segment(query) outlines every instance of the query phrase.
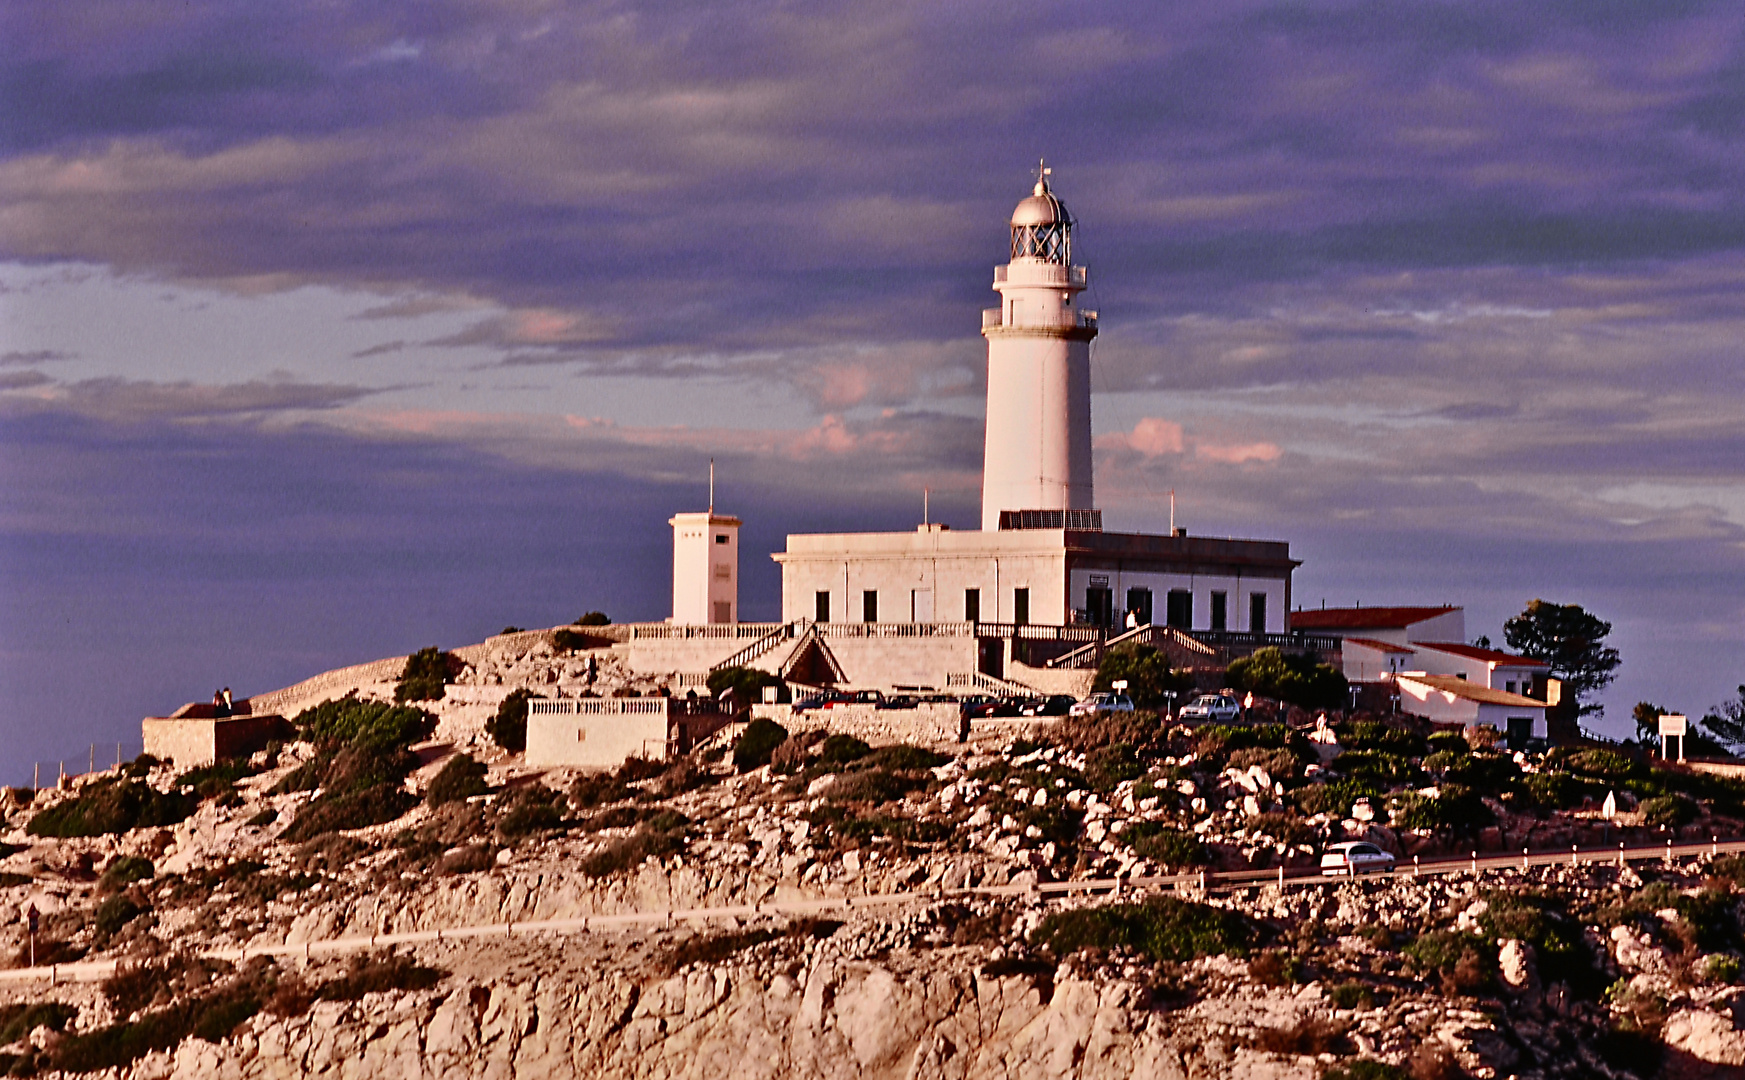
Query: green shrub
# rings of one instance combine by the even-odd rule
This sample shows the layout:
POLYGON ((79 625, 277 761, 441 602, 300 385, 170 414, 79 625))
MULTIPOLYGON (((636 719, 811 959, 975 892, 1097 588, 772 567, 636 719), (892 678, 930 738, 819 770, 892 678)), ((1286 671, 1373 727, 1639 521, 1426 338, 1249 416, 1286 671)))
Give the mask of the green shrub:
POLYGON ((463 801, 472 797, 486 794, 490 790, 485 781, 487 767, 467 753, 453 755, 432 780, 426 793, 426 803, 433 808, 444 803, 463 801))
POLYGON ((1702 966, 1701 975, 1705 982, 1730 985, 1738 981, 1740 970, 1740 963, 1738 957, 1722 954, 1708 956, 1702 966))
POLYGON ((155 871, 154 865, 150 859, 139 856, 124 855, 114 858, 105 869, 98 882, 97 893, 105 895, 118 892, 134 882, 153 878, 155 871))
POLYGON ((952 760, 949 755, 907 744, 894 744, 875 749, 862 762, 868 767, 899 771, 919 772, 939 767, 952 760))
POLYGON ((1361 1059, 1357 1061, 1331 1067, 1322 1076, 1322 1080, 1413 1080, 1413 1074, 1404 1068, 1371 1059, 1361 1059))
POLYGON ((1305 709, 1345 707, 1348 703, 1348 684, 1343 674, 1329 665, 1317 663, 1312 656, 1285 652, 1275 647, 1267 647, 1231 663, 1227 677, 1233 688, 1297 705, 1305 709))
POLYGON ((843 734, 831 734, 820 744, 818 752, 818 761, 820 765, 830 768, 837 768, 865 757, 871 752, 871 747, 864 741, 851 735, 843 734))
POLYGON ((1104 793, 1112 792, 1123 782, 1135 780, 1146 774, 1146 766, 1139 758, 1134 747, 1125 742, 1096 748, 1088 754, 1084 771, 1085 778, 1092 790, 1104 793))
POLYGON ((579 867, 583 873, 595 877, 605 877, 640 865, 649 858, 661 858, 682 851, 684 844, 683 828, 662 829, 652 819, 630 836, 613 842, 582 860, 579 867))
POLYGON ((1228 767, 1243 769, 1259 766, 1275 780, 1283 780, 1293 778, 1298 770, 1298 759, 1292 751, 1286 748, 1249 747, 1231 754, 1228 761, 1228 767))
POLYGON ((1365 984, 1354 980, 1349 980, 1331 987, 1328 993, 1328 997, 1335 1007, 1342 1009, 1368 1009, 1373 1007, 1375 1000, 1372 988, 1365 984))
POLYGON ((619 782, 628 784, 658 777, 664 773, 667 767, 665 762, 632 755, 624 760, 614 775, 619 782))
POLYGON ((1322 814, 1341 819, 1349 816, 1353 803, 1360 798, 1378 799, 1385 790, 1370 777, 1356 777, 1303 786, 1290 794, 1300 809, 1307 815, 1322 814))
POLYGON ((316 995, 319 1000, 340 1001, 356 1001, 368 994, 392 991, 411 991, 428 989, 447 977, 447 972, 417 964, 407 957, 392 955, 380 958, 364 955, 353 956, 346 974, 322 984, 316 995))
POLYGON ((565 654, 610 646, 612 642, 607 638, 566 629, 559 629, 553 633, 552 643, 555 650, 565 654))
POLYGON ((31 884, 35 879, 28 874, 17 873, 8 871, 0 871, 0 889, 13 887, 21 885, 31 884))
POLYGON ((1281 949, 1268 949, 1258 953, 1249 961, 1249 973, 1256 981, 1268 986, 1288 986, 1302 981, 1303 971, 1301 959, 1287 950, 1281 949))
POLYGON ((1209 864, 1210 852, 1195 834, 1152 822, 1140 822, 1129 825, 1118 837, 1127 842, 1137 856, 1171 867, 1183 867, 1209 864))
POLYGON ((27 1004, 16 1004, 0 1006, 0 1045, 7 1045, 22 1040, 39 1027, 46 1027, 54 1031, 64 1031, 67 1023, 77 1015, 78 1011, 74 1006, 60 1002, 36 1002, 27 1004))
POLYGON ((264 827, 275 823, 279 817, 279 812, 271 808, 266 808, 248 818, 245 824, 252 827, 264 827))
POLYGON ((564 796, 540 784, 531 784, 514 790, 505 802, 500 804, 501 812, 496 821, 497 832, 504 838, 513 838, 562 827, 563 819, 559 805, 564 796))
POLYGON ((1317 1056, 1325 1054, 1342 1055, 1350 1053, 1352 1048, 1345 1026, 1325 1018, 1308 1016, 1287 1027, 1261 1029, 1255 1041, 1257 1047, 1272 1053, 1296 1057, 1317 1056))
POLYGON ((1571 754, 1563 760, 1564 765, 1574 772, 1613 782, 1623 781, 1638 772, 1636 763, 1626 756, 1617 752, 1603 749, 1588 749, 1571 754))
POLYGON ((487 726, 488 734, 499 747, 510 752, 520 753, 525 751, 528 711, 528 702, 536 696, 531 690, 517 689, 505 697, 487 726))
POLYGON ((1639 807, 1645 823, 1651 826, 1676 829, 1693 821, 1697 816, 1698 808, 1695 802, 1681 795, 1669 794, 1642 802, 1639 807))
POLYGON ((234 791, 235 782, 259 772, 245 759, 231 759, 185 771, 177 779, 174 785, 180 788, 192 788, 202 800, 221 797, 234 791))
POLYGON ((459 665, 454 655, 430 646, 409 656, 402 671, 395 693, 395 702, 438 700, 444 697, 446 685, 459 665))
POLYGON ((372 786, 335 795, 326 795, 306 805, 289 826, 280 835, 280 839, 292 843, 302 842, 327 833, 353 830, 397 820, 419 801, 398 783, 380 783, 372 786))
POLYGON ((897 773, 881 769, 866 769, 841 774, 823 791, 824 799, 834 803, 850 803, 881 804, 899 799, 909 792, 925 786, 926 781, 908 773, 897 773))
POLYGON ((1471 993, 1490 985, 1496 966, 1495 947, 1490 941, 1468 933, 1450 930, 1438 930, 1422 934, 1401 951, 1421 974, 1441 976, 1445 993, 1471 993))
POLYGON ((1100 659, 1092 685, 1093 691, 1106 692, 1112 691, 1114 682, 1124 680, 1129 684, 1126 691, 1137 709, 1157 710, 1168 703, 1167 693, 1173 692, 1179 697, 1194 688, 1191 673, 1172 671, 1165 655, 1152 646, 1134 643, 1107 650, 1100 659))
POLYGON ((383 747, 404 747, 428 737, 434 727, 435 717, 416 707, 360 700, 351 695, 342 698, 329 700, 302 712, 293 721, 302 739, 312 742, 338 741, 360 746, 383 747))
POLYGON ((120 931, 124 926, 135 918, 144 913, 144 909, 126 894, 122 893, 110 896, 97 905, 93 915, 93 924, 99 932, 105 936, 110 936, 120 931))
POLYGON ((1389 752, 1376 750, 1346 751, 1334 760, 1334 768, 1348 777, 1370 780, 1384 788, 1418 783, 1424 778, 1417 759, 1389 752))
POLYGON ((1084 948, 1107 949, 1123 947, 1159 961, 1185 961, 1208 955, 1244 955, 1259 936, 1259 925, 1241 914, 1169 897, 1156 897, 1142 903, 1083 908, 1049 914, 1029 937, 1032 945, 1046 948, 1061 958, 1084 948))
POLYGON ((606 613, 595 610, 586 613, 574 621, 572 625, 581 626, 604 626, 611 625, 612 621, 606 613))
POLYGON ((761 701, 763 688, 771 686, 777 687, 777 701, 782 702, 791 701, 791 694, 783 680, 779 676, 757 669, 741 667, 730 667, 709 673, 706 686, 713 697, 720 698, 731 692, 735 708, 744 708, 761 701))
POLYGON ((1533 773, 1525 777, 1523 783, 1528 793, 1538 805, 1549 810, 1567 810, 1581 807, 1586 799, 1599 794, 1600 786, 1581 777, 1564 772, 1533 773))
POLYGON ((1494 815, 1477 793, 1458 785, 1448 784, 1441 787, 1436 799, 1410 792, 1400 796, 1393 817, 1394 824, 1400 828, 1436 831, 1450 831, 1460 835, 1469 835, 1494 822, 1494 815))
POLYGON ((578 809, 587 809, 631 798, 636 794, 634 790, 611 774, 583 774, 573 782, 568 793, 571 804, 578 809))
POLYGON ((196 799, 179 791, 164 793, 139 780, 103 779, 87 785, 78 796, 38 813, 30 822, 26 831, 35 836, 70 838, 122 833, 138 828, 174 825, 185 819, 194 810, 196 799))
POLYGON ((751 720, 733 748, 733 765, 738 772, 746 773, 768 764, 774 751, 788 736, 788 730, 781 725, 766 718, 759 718, 751 720))

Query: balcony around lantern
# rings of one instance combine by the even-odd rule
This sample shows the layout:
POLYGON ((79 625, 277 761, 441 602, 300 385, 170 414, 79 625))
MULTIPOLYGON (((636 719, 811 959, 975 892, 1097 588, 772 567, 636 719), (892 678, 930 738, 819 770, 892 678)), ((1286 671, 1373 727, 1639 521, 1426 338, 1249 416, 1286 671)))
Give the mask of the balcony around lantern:
POLYGON ((1033 260, 1024 260, 994 267, 994 284, 1006 283, 1055 287, 1085 287, 1089 284, 1087 268, 1083 266, 1065 266, 1033 260))
POLYGON ((982 310, 982 329, 1001 327, 1047 329, 1097 327, 1098 313, 1092 310, 1070 308, 1046 314, 1026 313, 1022 323, 1009 323, 1004 320, 1004 308, 991 308, 982 310))

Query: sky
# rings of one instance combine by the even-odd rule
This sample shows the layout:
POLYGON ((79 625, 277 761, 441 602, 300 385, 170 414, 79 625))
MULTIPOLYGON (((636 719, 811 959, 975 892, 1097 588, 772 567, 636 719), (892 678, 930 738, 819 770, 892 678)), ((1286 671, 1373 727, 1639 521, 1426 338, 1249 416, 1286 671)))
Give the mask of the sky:
POLYGON ((138 721, 225 686, 261 693, 328 668, 604 610, 620 620, 664 618, 670 597, 670 513, 702 507, 708 459, 718 460, 720 507, 745 517, 742 609, 749 619, 777 615, 780 577, 764 557, 791 531, 911 527, 929 487, 936 516, 964 528, 977 522, 985 353, 977 332, 1011 211, 1045 157, 1074 216, 1102 328, 1092 356, 1097 498, 1111 529, 1161 530, 1171 489, 1192 532, 1290 540, 1299 604, 1463 604, 1469 637, 1491 637, 1533 597, 1582 605, 1611 622, 1623 662, 1595 728, 1624 735, 1636 700, 1699 714, 1745 681, 1745 24, 1735 4, 1604 0, 1110 4, 380 3, 66 2, 0 6, 0 783, 96 744, 138 740, 138 721))

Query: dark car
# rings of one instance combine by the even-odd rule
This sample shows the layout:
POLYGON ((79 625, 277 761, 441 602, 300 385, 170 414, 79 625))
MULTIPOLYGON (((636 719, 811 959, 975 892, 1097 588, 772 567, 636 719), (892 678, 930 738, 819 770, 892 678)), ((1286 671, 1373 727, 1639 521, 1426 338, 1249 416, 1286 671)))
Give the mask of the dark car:
POLYGON ((890 710, 913 709, 919 705, 919 699, 913 695, 907 694, 898 694, 884 698, 879 708, 890 710))
POLYGON ((1020 709, 1020 716, 1066 716, 1076 700, 1072 695, 1051 695, 1045 698, 1029 699, 1023 703, 1020 709))
POLYGON ((836 691, 824 691, 819 693, 800 698, 793 703, 792 711, 796 713, 826 709, 839 702, 846 696, 836 691))

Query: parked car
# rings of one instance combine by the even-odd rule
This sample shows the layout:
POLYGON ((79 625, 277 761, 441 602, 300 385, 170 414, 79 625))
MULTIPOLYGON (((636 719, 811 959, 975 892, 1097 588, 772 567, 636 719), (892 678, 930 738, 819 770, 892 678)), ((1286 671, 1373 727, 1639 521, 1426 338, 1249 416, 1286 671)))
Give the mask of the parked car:
POLYGON ((972 719, 1001 718, 1015 717, 1019 715, 1020 700, 1013 698, 993 698, 965 705, 962 711, 964 715, 972 719))
POLYGON ((841 708, 851 705, 871 705, 876 708, 882 707, 884 700, 882 693, 876 690, 861 690, 848 692, 840 692, 836 694, 835 698, 823 707, 829 709, 841 708))
POLYGON ((1223 695, 1201 695, 1180 709, 1178 717, 1182 719, 1197 719, 1221 722, 1232 722, 1239 718, 1242 712, 1241 706, 1234 698, 1223 695))
POLYGON ((882 709, 892 710, 913 709, 919 705, 919 699, 911 694, 897 694, 885 698, 878 707, 882 709))
POLYGON ((791 711, 798 713, 826 709, 844 697, 842 693, 835 691, 824 691, 795 700, 791 711))
POLYGON ((1118 712, 1134 712, 1134 705, 1130 697, 1124 694, 1096 692, 1070 706, 1068 716, 1087 716, 1118 712))
POLYGON ((1321 862, 1323 876, 1356 876, 1372 873, 1393 873, 1396 861, 1395 856, 1381 849, 1375 844, 1363 841, 1350 841, 1331 845, 1325 850, 1321 862))
POLYGON ((1065 716, 1077 701, 1070 695, 1058 695, 1026 700, 1020 707, 1019 714, 1023 716, 1065 716))

